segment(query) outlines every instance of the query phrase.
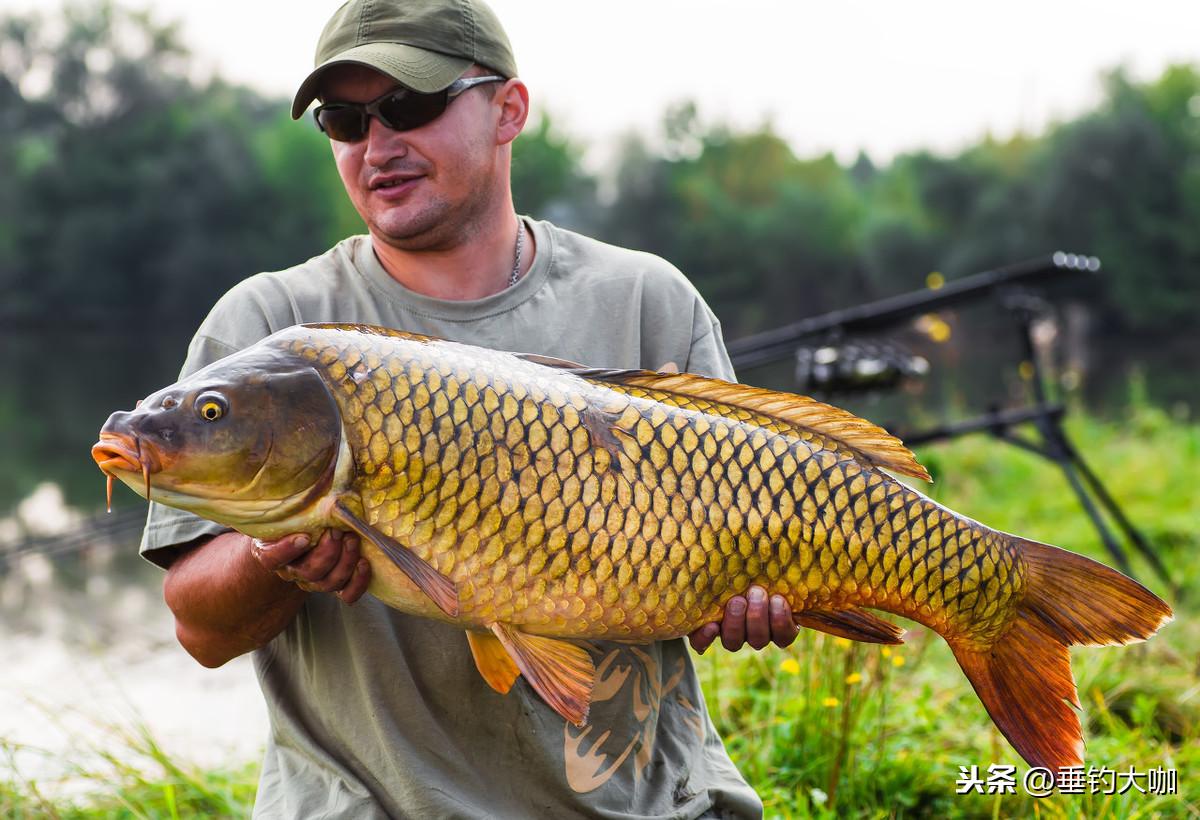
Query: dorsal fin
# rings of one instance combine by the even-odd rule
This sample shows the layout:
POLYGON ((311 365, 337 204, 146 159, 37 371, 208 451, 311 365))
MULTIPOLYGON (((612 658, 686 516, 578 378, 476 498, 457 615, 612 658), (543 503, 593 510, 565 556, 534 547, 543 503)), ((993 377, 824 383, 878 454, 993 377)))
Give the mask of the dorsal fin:
POLYGON ((666 374, 643 370, 584 369, 571 371, 576 375, 595 381, 658 391, 731 405, 779 420, 792 426, 828 437, 851 449, 871 464, 930 482, 931 476, 901 441, 882 428, 849 412, 804 396, 748 386, 690 374, 666 374))

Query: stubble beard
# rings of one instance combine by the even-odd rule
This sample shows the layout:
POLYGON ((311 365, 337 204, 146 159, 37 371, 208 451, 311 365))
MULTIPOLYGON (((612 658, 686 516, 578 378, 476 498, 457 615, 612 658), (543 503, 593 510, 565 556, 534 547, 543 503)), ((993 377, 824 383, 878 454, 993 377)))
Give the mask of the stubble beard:
POLYGON ((485 229, 497 186, 491 176, 481 174, 481 179, 470 187, 471 195, 457 204, 442 196, 432 196, 416 214, 392 219, 392 214, 385 213, 368 223, 372 232, 387 244, 399 250, 412 252, 448 250, 471 240, 485 229))

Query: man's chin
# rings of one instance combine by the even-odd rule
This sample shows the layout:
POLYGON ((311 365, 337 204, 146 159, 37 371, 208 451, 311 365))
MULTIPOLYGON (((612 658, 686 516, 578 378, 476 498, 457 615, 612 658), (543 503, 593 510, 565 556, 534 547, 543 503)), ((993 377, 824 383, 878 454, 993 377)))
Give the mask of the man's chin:
POLYGON ((369 222, 369 229, 374 239, 396 249, 413 252, 445 249, 455 244, 455 235, 443 218, 426 212, 417 214, 405 214, 389 213, 381 214, 369 222))

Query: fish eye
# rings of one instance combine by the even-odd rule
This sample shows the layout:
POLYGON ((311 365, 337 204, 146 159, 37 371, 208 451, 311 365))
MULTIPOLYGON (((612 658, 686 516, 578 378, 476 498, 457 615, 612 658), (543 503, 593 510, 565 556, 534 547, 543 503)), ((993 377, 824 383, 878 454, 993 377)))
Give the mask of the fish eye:
POLYGON ((223 417, 228 411, 228 403, 224 397, 216 393, 204 393, 199 396, 195 403, 196 411, 200 418, 208 422, 214 422, 223 417))

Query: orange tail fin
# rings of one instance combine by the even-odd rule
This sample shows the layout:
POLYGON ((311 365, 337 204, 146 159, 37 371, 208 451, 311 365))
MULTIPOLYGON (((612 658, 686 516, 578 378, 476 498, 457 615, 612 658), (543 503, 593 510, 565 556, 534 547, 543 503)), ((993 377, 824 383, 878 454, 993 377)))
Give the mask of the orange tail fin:
POLYGON ((1168 605, 1141 585, 1118 572, 1083 556, 1047 545, 1015 537, 1028 575, 1023 601, 1018 605, 1011 628, 986 651, 951 641, 954 654, 996 725, 1029 765, 1053 769, 1082 764, 1083 741, 1079 718, 1072 706, 1079 707, 1068 649, 1070 645, 1124 644, 1147 639, 1173 617, 1168 605))

